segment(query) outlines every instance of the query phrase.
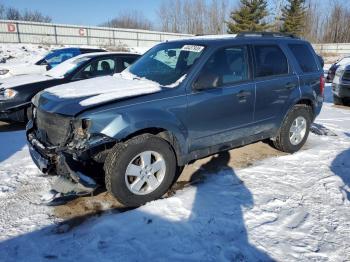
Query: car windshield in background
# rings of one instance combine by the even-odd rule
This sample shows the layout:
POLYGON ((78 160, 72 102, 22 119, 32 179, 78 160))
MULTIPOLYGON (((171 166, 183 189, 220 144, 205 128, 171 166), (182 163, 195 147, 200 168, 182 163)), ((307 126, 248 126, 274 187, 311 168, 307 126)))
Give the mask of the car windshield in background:
POLYGON ((204 46, 179 43, 166 43, 154 47, 143 56, 128 69, 130 73, 138 77, 147 79, 158 83, 163 86, 166 86, 176 84, 181 78, 187 74, 189 70, 195 62, 201 55, 205 47, 204 46))
POLYGON ((47 63, 48 64, 53 67, 69 59, 78 55, 79 54, 76 50, 75 52, 71 51, 66 51, 58 50, 60 51, 54 50, 45 56, 44 59, 47 63))
POLYGON ((64 62, 58 65, 52 69, 47 72, 46 75, 55 78, 63 78, 68 74, 77 68, 83 63, 84 63, 92 58, 90 57, 83 57, 79 58, 74 58, 67 60, 64 62))

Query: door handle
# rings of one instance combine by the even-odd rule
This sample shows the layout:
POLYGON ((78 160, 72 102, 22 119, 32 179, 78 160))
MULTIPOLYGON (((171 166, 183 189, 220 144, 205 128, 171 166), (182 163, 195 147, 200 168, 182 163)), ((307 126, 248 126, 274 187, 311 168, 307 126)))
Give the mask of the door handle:
POLYGON ((245 91, 241 90, 236 96, 239 98, 245 98, 251 95, 251 92, 247 91, 245 91))
POLYGON ((292 82, 290 82, 285 85, 286 89, 287 89, 289 90, 294 88, 298 85, 292 82))

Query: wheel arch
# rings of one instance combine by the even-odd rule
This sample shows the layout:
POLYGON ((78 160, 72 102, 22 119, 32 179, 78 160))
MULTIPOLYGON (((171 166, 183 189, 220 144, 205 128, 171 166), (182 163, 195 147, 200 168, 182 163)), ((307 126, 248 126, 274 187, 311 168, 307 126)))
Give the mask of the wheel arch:
POLYGON ((185 164, 184 154, 186 154, 185 149, 183 144, 181 144, 181 138, 175 134, 175 133, 168 129, 163 127, 159 127, 153 126, 155 127, 147 127, 132 131, 127 134, 124 134, 124 137, 119 141, 122 142, 126 141, 134 137, 144 134, 151 134, 160 137, 168 142, 171 146, 174 151, 177 162, 178 165, 181 166, 185 164))

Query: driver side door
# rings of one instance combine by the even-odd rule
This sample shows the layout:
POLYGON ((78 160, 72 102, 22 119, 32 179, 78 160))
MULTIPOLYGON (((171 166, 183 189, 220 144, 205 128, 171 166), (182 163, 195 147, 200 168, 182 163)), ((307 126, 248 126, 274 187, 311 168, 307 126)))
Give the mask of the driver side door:
POLYGON ((188 97, 188 114, 187 123, 190 141, 189 150, 194 151, 214 147, 230 147, 231 143, 242 139, 251 133, 251 126, 253 122, 255 97, 255 85, 251 78, 250 61, 250 57, 247 46, 243 45, 219 49, 209 58, 201 70, 195 81, 188 97))

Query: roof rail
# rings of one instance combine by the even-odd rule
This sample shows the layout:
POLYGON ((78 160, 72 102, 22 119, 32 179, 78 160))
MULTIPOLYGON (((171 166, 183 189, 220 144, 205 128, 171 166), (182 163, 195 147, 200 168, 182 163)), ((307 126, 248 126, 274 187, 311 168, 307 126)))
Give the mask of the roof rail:
POLYGON ((275 32, 242 32, 237 34, 237 37, 286 37, 299 39, 300 38, 292 34, 287 33, 275 32))

